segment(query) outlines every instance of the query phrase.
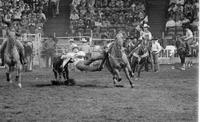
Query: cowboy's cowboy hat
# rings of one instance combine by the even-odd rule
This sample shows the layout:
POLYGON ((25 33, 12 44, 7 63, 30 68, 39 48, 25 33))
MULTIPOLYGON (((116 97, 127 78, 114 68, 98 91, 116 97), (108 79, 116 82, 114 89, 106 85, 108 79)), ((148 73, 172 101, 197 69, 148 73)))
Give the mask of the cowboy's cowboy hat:
POLYGON ((145 25, 144 23, 143 28, 150 28, 150 26, 146 24, 145 25))

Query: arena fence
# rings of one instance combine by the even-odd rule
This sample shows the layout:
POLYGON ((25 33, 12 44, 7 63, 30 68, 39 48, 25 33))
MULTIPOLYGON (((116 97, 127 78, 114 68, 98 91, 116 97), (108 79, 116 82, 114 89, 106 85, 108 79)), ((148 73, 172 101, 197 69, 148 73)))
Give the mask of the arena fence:
MULTIPOLYGON (((56 55, 61 55, 71 51, 71 49, 72 43, 73 43, 81 47, 83 43, 81 40, 83 39, 87 40, 89 47, 90 45, 90 50, 92 54, 93 55, 94 55, 100 51, 102 51, 96 48, 97 47, 101 47, 106 45, 110 42, 114 40, 115 39, 107 39, 93 38, 89 36, 77 36, 75 37, 56 37, 58 40, 58 42, 56 46, 56 55)), ((46 37, 41 37, 41 34, 24 34, 21 38, 22 41, 28 41, 32 43, 33 45, 33 58, 32 62, 33 66, 45 67, 49 66, 47 67, 51 66, 52 62, 52 58, 50 56, 49 59, 44 59, 41 53, 42 47, 42 41, 45 39, 49 39, 46 37), (46 61, 47 60, 49 61, 46 61)), ((160 53, 159 56, 159 60, 161 64, 166 64, 170 63, 171 58, 170 57, 170 50, 163 49, 160 53)), ((174 62, 180 62, 180 59, 179 59, 177 54, 175 54, 174 62)), ((196 49, 192 51, 194 53, 196 57, 198 56, 198 52, 196 49)), ((194 57, 194 62, 198 62, 198 59, 194 57)), ((0 42, 2 42, 4 38, 0 38, 0 42)))

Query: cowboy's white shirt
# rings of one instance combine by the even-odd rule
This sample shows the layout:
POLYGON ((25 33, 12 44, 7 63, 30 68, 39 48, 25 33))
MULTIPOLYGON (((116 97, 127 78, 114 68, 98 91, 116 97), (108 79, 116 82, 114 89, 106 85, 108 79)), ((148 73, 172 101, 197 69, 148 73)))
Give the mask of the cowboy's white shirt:
POLYGON ((143 38, 151 40, 152 38, 152 36, 151 32, 147 31, 149 32, 145 32, 143 31, 139 34, 141 35, 140 38, 141 40, 143 38))
POLYGON ((86 56, 85 52, 81 51, 80 51, 76 53, 74 52, 70 52, 65 55, 63 55, 62 54, 61 59, 64 59, 62 66, 63 68, 71 58, 72 59, 73 59, 74 62, 72 63, 75 65, 80 61, 84 61, 84 57, 86 56))

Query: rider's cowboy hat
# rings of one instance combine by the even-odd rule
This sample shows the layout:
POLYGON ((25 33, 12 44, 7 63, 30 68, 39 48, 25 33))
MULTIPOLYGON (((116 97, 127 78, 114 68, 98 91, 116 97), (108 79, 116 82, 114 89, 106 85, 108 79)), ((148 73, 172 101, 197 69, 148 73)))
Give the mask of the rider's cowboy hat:
POLYGON ((150 26, 145 23, 143 26, 143 28, 149 28, 150 26))
POLYGON ((120 32, 115 36, 118 38, 123 38, 123 34, 124 33, 120 32))

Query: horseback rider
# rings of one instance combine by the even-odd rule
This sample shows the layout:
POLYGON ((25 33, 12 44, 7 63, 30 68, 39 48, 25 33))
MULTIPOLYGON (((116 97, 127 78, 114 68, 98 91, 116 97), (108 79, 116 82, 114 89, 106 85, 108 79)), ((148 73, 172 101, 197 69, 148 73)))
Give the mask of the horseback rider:
POLYGON ((147 41, 151 41, 152 39, 152 35, 150 31, 149 30, 150 26, 145 23, 143 26, 143 30, 141 30, 140 35, 140 39, 147 40, 147 41))
POLYGON ((15 43, 18 50, 20 56, 20 60, 23 65, 26 64, 25 58, 25 54, 23 45, 20 41, 20 40, 16 38, 17 33, 16 33, 14 28, 9 28, 7 31, 7 37, 3 42, 1 46, 0 53, 1 53, 1 57, 2 61, 1 66, 4 66, 4 53, 6 46, 8 40, 10 39, 15 40, 15 43))
POLYGON ((191 45, 193 42, 193 35, 192 31, 188 28, 185 29, 186 33, 184 37, 183 35, 183 38, 185 42, 186 46, 187 44, 188 50, 188 54, 191 55, 191 45))

